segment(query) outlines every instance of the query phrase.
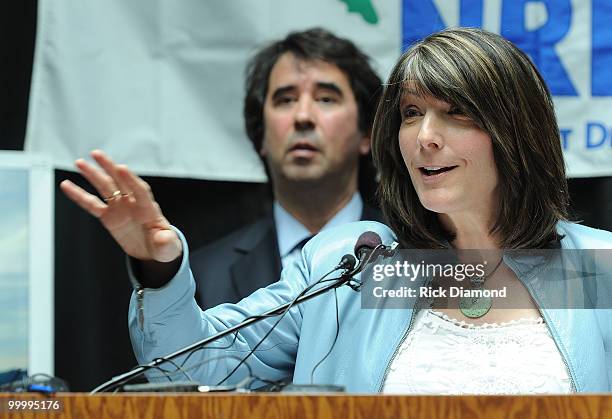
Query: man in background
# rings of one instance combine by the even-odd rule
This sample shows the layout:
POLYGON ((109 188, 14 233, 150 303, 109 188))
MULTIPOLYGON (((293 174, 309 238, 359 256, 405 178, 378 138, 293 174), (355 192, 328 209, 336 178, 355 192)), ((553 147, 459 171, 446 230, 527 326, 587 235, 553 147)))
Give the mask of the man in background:
POLYGON ((192 253, 190 259, 197 285, 198 301, 203 309, 225 302, 235 302, 278 279, 282 268, 298 257, 305 241, 321 230, 344 223, 362 220, 381 220, 381 213, 364 203, 360 190, 365 194, 373 194, 375 174, 370 161, 370 137, 373 119, 381 91, 381 81, 369 64, 369 58, 350 41, 337 37, 323 28, 290 33, 285 39, 272 43, 255 54, 247 65, 244 110, 246 133, 263 161, 270 181, 274 198, 273 211, 260 220, 192 253))

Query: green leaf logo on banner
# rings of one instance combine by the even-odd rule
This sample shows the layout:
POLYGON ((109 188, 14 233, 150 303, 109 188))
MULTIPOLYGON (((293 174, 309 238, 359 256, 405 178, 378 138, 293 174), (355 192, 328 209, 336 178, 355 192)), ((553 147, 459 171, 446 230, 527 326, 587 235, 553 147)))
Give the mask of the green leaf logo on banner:
POLYGON ((374 24, 378 23, 378 17, 376 12, 370 0, 339 0, 347 4, 349 13, 353 12, 360 14, 367 23, 374 24))

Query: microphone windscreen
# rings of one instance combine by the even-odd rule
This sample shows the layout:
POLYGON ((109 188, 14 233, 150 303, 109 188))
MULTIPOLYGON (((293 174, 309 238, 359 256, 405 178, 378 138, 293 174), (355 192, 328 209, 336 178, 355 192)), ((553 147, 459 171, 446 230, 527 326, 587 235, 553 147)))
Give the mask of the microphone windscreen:
POLYGON ((372 231, 366 231, 359 236, 355 245, 354 252, 355 255, 359 255, 360 252, 367 249, 371 250, 382 244, 382 240, 380 236, 376 233, 372 231))
POLYGON ((338 266, 338 268, 349 270, 353 269, 357 263, 356 257, 350 254, 345 254, 342 258, 338 266))

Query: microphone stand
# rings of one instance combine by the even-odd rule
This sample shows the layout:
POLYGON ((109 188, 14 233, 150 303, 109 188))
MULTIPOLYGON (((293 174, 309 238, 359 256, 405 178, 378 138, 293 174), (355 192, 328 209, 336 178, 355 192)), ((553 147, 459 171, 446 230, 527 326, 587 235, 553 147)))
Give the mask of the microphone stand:
POLYGON ((199 348, 207 345, 212 342, 238 331, 250 325, 272 316, 282 314, 289 306, 295 306, 341 286, 349 282, 357 272, 358 273, 365 264, 360 262, 354 269, 344 273, 334 282, 310 292, 290 302, 281 305, 257 316, 251 317, 229 328, 180 349, 168 355, 158 358, 147 364, 139 366, 130 371, 115 377, 94 389, 90 394, 107 391, 115 388, 142 374, 148 369, 155 368, 164 363, 199 348))

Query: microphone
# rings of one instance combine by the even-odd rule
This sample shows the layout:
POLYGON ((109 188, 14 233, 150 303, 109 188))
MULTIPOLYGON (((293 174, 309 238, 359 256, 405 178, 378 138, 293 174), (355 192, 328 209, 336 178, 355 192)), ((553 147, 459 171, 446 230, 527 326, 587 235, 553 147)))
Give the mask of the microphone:
POLYGON ((366 231, 359 236, 356 242, 354 249, 354 253, 357 257, 361 263, 367 255, 368 256, 373 250, 382 245, 382 240, 380 236, 376 233, 372 231, 366 231))
POLYGON ((357 263, 357 259, 353 255, 349 254, 344 254, 346 255, 343 255, 340 262, 335 268, 335 270, 338 270, 343 269, 346 271, 350 271, 354 268, 357 263))
POLYGON ((347 284, 355 291, 360 291, 362 284, 360 280, 353 279, 353 276, 360 272, 365 268, 366 262, 369 262, 373 252, 378 249, 388 249, 388 247, 383 245, 381 237, 376 233, 372 231, 366 231, 359 236, 354 247, 354 252, 360 262, 354 268, 345 274, 350 278, 347 284))

